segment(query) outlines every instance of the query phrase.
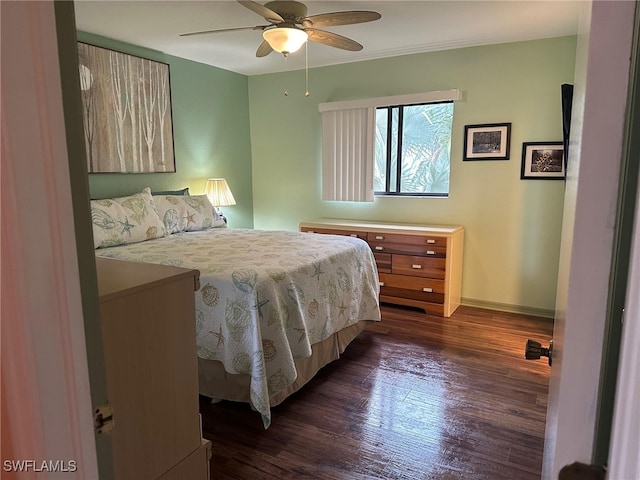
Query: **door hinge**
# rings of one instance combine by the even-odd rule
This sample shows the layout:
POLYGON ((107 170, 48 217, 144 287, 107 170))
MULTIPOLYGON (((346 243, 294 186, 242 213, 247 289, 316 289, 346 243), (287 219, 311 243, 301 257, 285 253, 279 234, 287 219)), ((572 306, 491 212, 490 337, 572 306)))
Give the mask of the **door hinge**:
POLYGON ((113 428, 113 416, 111 404, 108 402, 94 408, 93 413, 94 425, 94 429, 97 434, 106 434, 110 433, 113 428))

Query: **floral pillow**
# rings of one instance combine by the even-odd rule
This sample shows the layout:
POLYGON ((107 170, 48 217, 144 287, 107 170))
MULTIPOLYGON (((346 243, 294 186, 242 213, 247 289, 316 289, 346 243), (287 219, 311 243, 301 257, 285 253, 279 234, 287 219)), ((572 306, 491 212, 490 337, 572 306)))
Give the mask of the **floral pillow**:
POLYGON ((142 192, 129 196, 109 199, 91 200, 91 211, 93 227, 94 247, 99 248, 139 242, 165 236, 165 227, 158 214, 149 188, 145 188, 142 192))
POLYGON ((225 227, 224 221, 215 210, 206 195, 181 195, 179 196, 167 195, 154 197, 158 213, 164 224, 167 234, 176 233, 184 231, 194 231, 203 230, 216 227, 225 227))

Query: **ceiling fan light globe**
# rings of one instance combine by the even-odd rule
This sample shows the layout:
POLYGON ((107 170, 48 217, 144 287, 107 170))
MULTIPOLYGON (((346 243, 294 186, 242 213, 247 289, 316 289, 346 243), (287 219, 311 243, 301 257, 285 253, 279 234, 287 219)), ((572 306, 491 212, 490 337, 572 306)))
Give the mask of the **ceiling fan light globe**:
POLYGON ((308 34, 304 31, 297 28, 281 27, 266 29, 263 33, 263 37, 269 44, 274 51, 287 54, 297 51, 308 39, 308 34))

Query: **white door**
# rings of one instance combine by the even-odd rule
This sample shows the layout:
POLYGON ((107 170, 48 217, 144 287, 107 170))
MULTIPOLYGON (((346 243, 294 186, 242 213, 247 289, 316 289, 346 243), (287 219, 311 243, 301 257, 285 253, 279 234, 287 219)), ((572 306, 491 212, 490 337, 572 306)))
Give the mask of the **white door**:
POLYGON ((83 301, 76 242, 73 206, 69 158, 72 147, 67 145, 56 24, 56 8, 70 8, 62 2, 44 1, 40 2, 0 2, 2 22, 2 40, 12 48, 2 48, 2 155, 1 196, 2 242, 2 349, 3 361, 1 379, 2 399, 2 475, 12 478, 56 478, 90 480, 97 479, 99 474, 93 421, 85 338, 83 301))
POLYGON ((554 334, 553 364, 551 371, 543 471, 543 479, 556 479, 561 466, 578 461, 591 464, 597 410, 597 401, 615 223, 620 159, 622 150, 628 80, 635 8, 635 2, 615 2, 595 1, 585 6, 579 29, 574 87, 574 96, 565 199, 554 334))

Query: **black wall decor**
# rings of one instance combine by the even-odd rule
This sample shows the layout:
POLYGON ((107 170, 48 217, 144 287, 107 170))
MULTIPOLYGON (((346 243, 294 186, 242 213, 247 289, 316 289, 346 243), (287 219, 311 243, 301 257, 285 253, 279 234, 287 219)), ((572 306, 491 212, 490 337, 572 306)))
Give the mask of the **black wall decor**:
POLYGON ((570 130, 572 106, 573 90, 573 84, 562 84, 561 87, 562 115, 563 141, 564 151, 565 172, 566 170, 569 150, 570 130))

